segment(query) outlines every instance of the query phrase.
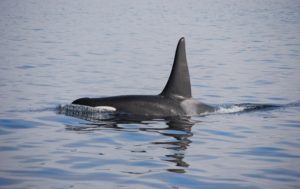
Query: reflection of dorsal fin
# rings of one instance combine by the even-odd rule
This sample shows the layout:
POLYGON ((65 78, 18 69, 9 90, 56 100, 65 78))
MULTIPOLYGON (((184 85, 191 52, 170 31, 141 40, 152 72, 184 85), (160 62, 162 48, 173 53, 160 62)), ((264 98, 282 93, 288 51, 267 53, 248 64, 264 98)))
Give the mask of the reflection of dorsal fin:
POLYGON ((185 39, 181 38, 178 43, 177 47, 174 61, 171 73, 167 83, 164 89, 160 95, 170 97, 174 96, 186 98, 190 98, 192 97, 191 92, 191 87, 189 73, 186 56, 185 45, 185 39))

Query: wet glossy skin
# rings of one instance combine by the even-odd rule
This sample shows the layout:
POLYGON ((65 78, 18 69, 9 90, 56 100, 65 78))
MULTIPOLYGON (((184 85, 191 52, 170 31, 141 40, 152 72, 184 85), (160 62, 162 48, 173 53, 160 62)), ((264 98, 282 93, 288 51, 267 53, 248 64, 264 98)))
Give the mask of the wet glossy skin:
POLYGON ((100 98, 81 98, 74 101, 73 104, 77 104, 90 106, 94 107, 101 106, 108 106, 116 108, 116 111, 119 112, 128 113, 136 115, 149 115, 158 117, 179 116, 187 116, 199 114, 206 112, 214 111, 214 108, 204 104, 200 103, 193 99, 186 99, 182 98, 182 99, 174 97, 174 98, 167 97, 160 95, 127 95, 125 96, 120 96, 100 98))

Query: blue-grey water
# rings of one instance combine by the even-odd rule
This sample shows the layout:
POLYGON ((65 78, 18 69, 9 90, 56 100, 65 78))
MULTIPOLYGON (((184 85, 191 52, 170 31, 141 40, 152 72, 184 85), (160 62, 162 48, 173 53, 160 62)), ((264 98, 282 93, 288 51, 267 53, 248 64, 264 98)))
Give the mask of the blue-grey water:
POLYGON ((296 0, 206 1, 189 0, 185 1, 73 1, 1 0, 0 5, 0 188, 172 188, 270 188, 274 189, 291 188, 300 188, 300 33, 300 2, 296 0), (186 37, 187 52, 194 98, 220 108, 219 112, 204 116, 194 116, 187 122, 167 120, 154 120, 132 123, 116 123, 107 121, 82 119, 58 113, 57 107, 65 105, 80 97, 100 97, 125 94, 157 94, 162 90, 169 75, 178 38, 186 37), (280 105, 279 108, 263 109, 255 111, 238 111, 234 105, 243 103, 280 105))

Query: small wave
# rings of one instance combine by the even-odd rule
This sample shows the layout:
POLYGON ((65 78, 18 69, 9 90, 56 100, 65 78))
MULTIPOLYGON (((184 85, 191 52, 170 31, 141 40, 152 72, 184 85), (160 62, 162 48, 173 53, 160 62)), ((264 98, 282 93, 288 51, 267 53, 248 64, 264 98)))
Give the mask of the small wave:
POLYGON ((258 104, 244 103, 244 104, 226 105, 221 105, 218 107, 217 107, 215 112, 214 113, 226 114, 227 113, 239 113, 253 111, 271 110, 277 108, 284 107, 283 105, 267 104, 258 104))
POLYGON ((300 101, 295 101, 297 102, 293 102, 286 105, 288 107, 300 107, 300 101))
POLYGON ((224 114, 229 113, 236 113, 244 111, 246 108, 247 107, 244 107, 236 105, 231 105, 233 106, 225 106, 227 107, 222 106, 218 107, 215 112, 216 113, 220 113, 224 114))

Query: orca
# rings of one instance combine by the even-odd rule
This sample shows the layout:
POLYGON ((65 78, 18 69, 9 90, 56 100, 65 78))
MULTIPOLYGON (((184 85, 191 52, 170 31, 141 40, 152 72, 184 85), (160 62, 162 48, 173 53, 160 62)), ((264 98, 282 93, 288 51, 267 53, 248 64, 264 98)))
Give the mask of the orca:
POLYGON ((212 112, 216 109, 213 107, 198 101, 192 97, 190 78, 187 62, 185 46, 185 39, 182 37, 179 41, 177 47, 173 64, 172 70, 166 85, 161 93, 157 95, 129 95, 95 98, 80 98, 72 102, 72 104, 82 105, 92 107, 103 109, 107 109, 120 115, 139 116, 155 118, 180 117, 197 115, 208 112, 212 112))

